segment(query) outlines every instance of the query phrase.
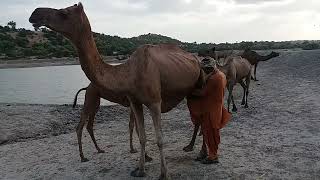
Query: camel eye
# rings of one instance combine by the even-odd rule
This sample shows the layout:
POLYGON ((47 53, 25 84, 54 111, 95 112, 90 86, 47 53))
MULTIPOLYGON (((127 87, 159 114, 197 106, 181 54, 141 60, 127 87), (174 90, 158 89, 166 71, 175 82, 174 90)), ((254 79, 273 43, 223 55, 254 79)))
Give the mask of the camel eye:
POLYGON ((60 9, 59 14, 63 19, 67 19, 68 15, 67 11, 63 10, 61 10, 60 9))

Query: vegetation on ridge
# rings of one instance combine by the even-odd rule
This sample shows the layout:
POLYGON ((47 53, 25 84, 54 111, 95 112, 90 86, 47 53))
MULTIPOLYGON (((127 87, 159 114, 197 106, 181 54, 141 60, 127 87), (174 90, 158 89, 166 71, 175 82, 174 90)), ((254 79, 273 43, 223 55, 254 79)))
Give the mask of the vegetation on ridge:
MULTIPOLYGON (((280 42, 268 41, 262 41, 231 43, 221 43, 217 44, 213 43, 198 43, 194 42, 192 43, 184 42, 165 36, 151 33, 130 38, 123 38, 116 36, 112 36, 94 32, 94 37, 100 53, 105 56, 116 55, 123 55, 130 54, 139 46, 145 44, 174 43, 179 45, 186 50, 190 52, 197 52, 202 49, 206 49, 214 47, 219 50, 226 50, 230 49, 239 50, 244 49, 249 47, 256 50, 263 49, 289 49, 293 48, 312 49, 320 49, 320 41, 284 41, 280 42)), ((0 26, 0 58, 4 59, 29 58, 27 57, 38 58, 65 57, 73 57, 77 56, 75 50, 69 41, 61 35, 46 28, 37 29, 37 31, 33 31, 22 28, 17 28, 15 21, 10 21, 4 26, 0 26)))

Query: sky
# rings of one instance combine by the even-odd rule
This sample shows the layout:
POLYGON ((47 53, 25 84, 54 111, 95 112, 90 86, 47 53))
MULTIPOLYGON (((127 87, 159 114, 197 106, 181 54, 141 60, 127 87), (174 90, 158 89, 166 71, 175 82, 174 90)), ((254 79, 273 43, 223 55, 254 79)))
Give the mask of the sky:
MULTIPOLYGON (((92 30, 96 32, 123 37, 131 37, 149 33, 159 34, 171 37, 185 42, 212 43, 230 42, 253 41, 276 41, 299 40, 320 40, 320 0, 98 0, 82 0, 82 4, 91 24, 92 30)), ((16 22, 18 28, 23 27, 27 29, 33 29, 28 19, 34 9, 40 7, 63 8, 78 3, 78 1, 66 0, 0 0, 0 25, 4 25, 8 22, 12 20, 16 22)))

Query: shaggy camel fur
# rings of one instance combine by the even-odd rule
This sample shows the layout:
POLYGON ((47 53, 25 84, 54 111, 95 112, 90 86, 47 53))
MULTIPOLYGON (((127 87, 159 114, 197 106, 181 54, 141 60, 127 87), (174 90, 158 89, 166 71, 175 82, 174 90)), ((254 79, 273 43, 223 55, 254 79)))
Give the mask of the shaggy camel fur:
MULTIPOLYGON (((184 51, 175 45, 145 45, 140 47, 132 54, 127 62, 116 66, 109 65, 103 62, 99 54, 93 38, 89 21, 84 11, 81 2, 80 4, 62 9, 42 8, 37 8, 32 14, 28 21, 37 27, 45 26, 55 31, 60 33, 69 39, 77 49, 82 70, 91 82, 86 92, 85 101, 77 131, 80 156, 82 161, 87 161, 83 154, 81 141, 83 126, 88 122, 87 128, 93 141, 94 139, 92 128, 95 115, 99 107, 100 100, 100 96, 108 100, 131 108, 134 113, 141 147, 139 165, 130 175, 137 177, 145 176, 145 151, 146 137, 144 125, 143 104, 149 109, 154 125, 157 143, 160 152, 161 168, 160 179, 168 179, 167 167, 163 150, 163 137, 161 127, 161 112, 168 112, 193 91, 199 80, 203 80, 200 75, 200 67, 199 60, 192 54, 184 51)), ((99 152, 103 151, 96 146, 99 152)))
MULTIPOLYGON (((130 115, 129 126, 130 142, 130 153, 134 153, 138 152, 133 146, 133 132, 135 120, 134 114, 132 110, 130 108, 130 115)), ((74 98, 73 105, 73 107, 74 109, 77 103, 77 98, 79 93, 84 90, 87 90, 87 87, 83 88, 82 88, 78 90, 74 98)), ((148 162, 152 161, 152 158, 151 157, 147 155, 147 152, 145 155, 145 161, 148 162)), ((138 136, 138 131, 136 127, 136 132, 138 136)), ((89 94, 91 93, 89 92, 88 92, 89 94)), ((99 96, 101 97, 100 94, 99 96)), ((90 131, 92 130, 91 128, 90 131)), ((92 133, 93 135, 93 132, 92 133)))
POLYGON ((252 50, 248 49, 247 49, 241 54, 241 58, 242 57, 246 59, 250 62, 250 64, 254 66, 254 77, 251 78, 255 81, 259 81, 257 79, 256 73, 256 70, 257 66, 260 61, 266 61, 272 58, 279 56, 279 53, 273 51, 268 55, 264 56, 260 55, 256 52, 252 50))

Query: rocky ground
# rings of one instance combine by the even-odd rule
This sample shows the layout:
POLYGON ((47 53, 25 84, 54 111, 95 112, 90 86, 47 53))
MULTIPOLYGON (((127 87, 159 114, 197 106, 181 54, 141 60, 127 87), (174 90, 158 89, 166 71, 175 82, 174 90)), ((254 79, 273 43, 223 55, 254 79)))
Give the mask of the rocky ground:
MULTIPOLYGON (((236 87, 237 91, 236 98, 239 107, 238 113, 234 113, 231 122, 222 130, 220 150, 220 163, 215 165, 204 165, 194 160, 201 146, 201 138, 197 139, 195 151, 187 153, 181 150, 189 141, 192 134, 192 125, 190 121, 188 111, 184 102, 169 113, 163 114, 162 119, 165 144, 165 152, 170 178, 175 179, 320 179, 320 55, 320 51, 281 51, 281 56, 259 64, 258 69, 258 82, 252 82, 249 100, 249 109, 244 109, 240 104, 242 91, 240 86, 236 87)), ((99 144, 107 152, 103 154, 97 153, 87 132, 83 132, 84 155, 91 160, 81 164, 78 152, 78 147, 75 130, 79 117, 80 106, 73 110, 70 105, 0 104, 0 179, 141 179, 131 177, 129 172, 137 166, 139 153, 129 154, 128 109, 118 106, 103 106, 97 115, 95 123, 95 133, 99 144)), ((155 159, 151 162, 146 164, 147 179, 157 179, 160 173, 159 155, 149 114, 146 114, 147 140, 147 151, 155 159)), ((135 147, 139 150, 138 141, 135 135, 135 147)))

